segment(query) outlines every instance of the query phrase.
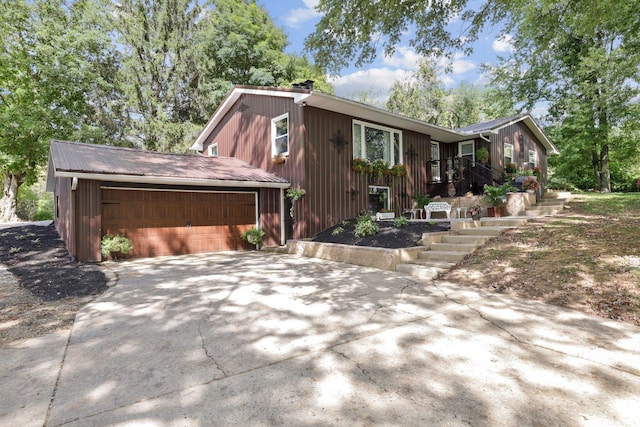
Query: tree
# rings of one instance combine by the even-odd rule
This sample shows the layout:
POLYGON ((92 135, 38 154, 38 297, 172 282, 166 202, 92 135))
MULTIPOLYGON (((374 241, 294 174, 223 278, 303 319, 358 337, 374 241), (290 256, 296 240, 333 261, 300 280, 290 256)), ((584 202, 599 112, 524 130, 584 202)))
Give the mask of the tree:
POLYGON ((640 41, 639 24, 632 5, 638 2, 627 1, 612 8, 603 4, 583 1, 579 2, 559 3, 544 0, 541 4, 542 15, 525 9, 511 19, 518 19, 513 55, 496 69, 494 81, 513 94, 514 99, 522 102, 524 109, 539 101, 548 102, 551 121, 556 124, 559 145, 564 146, 563 157, 556 163, 560 171, 565 170, 577 181, 590 182, 583 175, 589 169, 595 189, 606 192, 611 191, 611 166, 613 142, 619 140, 622 131, 631 138, 639 130, 637 110, 634 106, 640 93, 638 87, 640 80, 640 41), (576 171, 582 171, 581 178, 575 175, 576 171))
POLYGON ((86 95, 94 87, 101 86, 104 82, 94 66, 102 62, 108 52, 108 43, 103 31, 85 31, 87 27, 98 28, 95 18, 95 5, 89 0, 70 1, 58 0, 43 0, 35 2, 23 0, 1 0, 0 5, 0 36, 2 43, 0 54, 0 169, 3 179, 3 192, 0 201, 0 221, 13 221, 17 219, 16 208, 18 190, 21 185, 35 182, 39 168, 46 162, 49 140, 53 138, 71 138, 81 133, 88 133, 94 122, 94 109, 86 95))
POLYGON ((512 109, 502 107, 499 94, 492 90, 479 87, 462 82, 458 87, 446 89, 438 77, 438 73, 444 71, 437 67, 435 61, 424 59, 410 79, 394 82, 387 104, 387 110, 434 124, 451 128, 459 128, 483 121, 501 117, 512 113, 512 109))
POLYGON ((569 119, 570 126, 581 126, 580 139, 573 137, 573 143, 590 147, 582 152, 590 154, 581 161, 589 163, 598 188, 603 191, 610 191, 611 140, 614 129, 625 129, 633 118, 629 107, 637 101, 640 64, 640 22, 637 18, 637 0, 622 0, 613 7, 603 1, 572 1, 540 0, 524 2, 520 0, 486 0, 475 10, 468 9, 468 0, 422 0, 401 3, 394 0, 363 2, 356 0, 320 0, 318 10, 324 14, 315 32, 308 37, 306 42, 309 49, 315 52, 316 62, 335 72, 353 60, 359 65, 369 62, 378 54, 378 46, 382 46, 386 55, 391 54, 405 33, 415 34, 409 43, 423 56, 449 55, 459 50, 467 51, 485 25, 500 25, 502 35, 512 34, 515 48, 512 57, 504 61, 498 79, 524 110, 539 102, 548 102, 551 120, 559 122, 569 119), (449 24, 458 18, 468 25, 467 31, 460 34, 452 33, 449 24))

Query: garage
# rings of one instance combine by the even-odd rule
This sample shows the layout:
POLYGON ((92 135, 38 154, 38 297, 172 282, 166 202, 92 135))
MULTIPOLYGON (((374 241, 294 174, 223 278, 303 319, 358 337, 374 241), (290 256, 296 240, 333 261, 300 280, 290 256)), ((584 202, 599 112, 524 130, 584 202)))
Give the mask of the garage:
POLYGON ((148 257, 237 250, 249 250, 254 248, 241 239, 242 232, 254 227, 261 228, 265 233, 263 240, 265 246, 276 246, 285 244, 285 190, 291 185, 287 180, 232 157, 213 157, 190 154, 161 153, 127 148, 60 141, 51 141, 46 189, 54 193, 55 213, 55 226, 72 256, 80 261, 101 261, 100 243, 105 234, 124 234, 134 246, 128 257, 148 257))
POLYGON ((140 257, 147 257, 246 249, 250 247, 240 238, 243 232, 255 226, 257 222, 257 192, 216 192, 179 190, 171 191, 109 188, 102 187, 101 191, 102 205, 102 234, 126 234, 134 246, 131 256, 140 257))

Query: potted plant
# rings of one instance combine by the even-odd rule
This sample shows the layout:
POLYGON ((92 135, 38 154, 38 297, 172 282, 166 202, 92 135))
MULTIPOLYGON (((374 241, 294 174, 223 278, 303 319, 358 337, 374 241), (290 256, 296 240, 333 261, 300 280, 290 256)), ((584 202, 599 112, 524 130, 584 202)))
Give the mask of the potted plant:
POLYGON ((271 158, 273 164, 281 164, 285 163, 286 159, 286 157, 285 156, 281 154, 278 154, 274 156, 271 158))
POLYGON ((122 234, 112 235, 114 234, 105 234, 101 241, 101 252, 103 259, 110 259, 117 261, 122 254, 128 254, 133 248, 133 246, 128 238, 122 234))
POLYGON ((265 232, 261 229, 254 227, 242 233, 241 238, 251 244, 256 246, 256 249, 259 250, 263 247, 263 239, 265 232))
POLYGON ((534 193, 539 187, 539 183, 536 178, 535 176, 528 176, 523 180, 522 185, 523 190, 530 193, 534 193))
POLYGON ((493 217, 499 217, 504 216, 504 205, 507 199, 506 197, 507 193, 512 192, 514 189, 510 183, 505 183, 500 186, 493 186, 485 185, 484 188, 485 200, 492 206, 487 209, 488 216, 493 217))
POLYGON ((287 197, 291 199, 292 203, 292 205, 290 209, 290 214, 291 218, 294 218, 294 202, 298 201, 299 200, 304 196, 306 195, 306 190, 298 185, 295 187, 291 187, 287 190, 286 195, 287 197))
POLYGON ((367 173, 371 171, 371 163, 366 159, 358 158, 354 158, 352 161, 352 169, 357 172, 362 173, 367 173))
POLYGON ((413 196, 412 198, 414 202, 414 208, 422 210, 424 206, 428 205, 431 200, 430 196, 427 194, 421 194, 420 192, 416 192, 413 196))
POLYGON ((486 163, 489 157, 489 152, 487 148, 485 147, 481 147, 476 151, 475 156, 476 154, 476 160, 480 162, 481 163, 486 163))

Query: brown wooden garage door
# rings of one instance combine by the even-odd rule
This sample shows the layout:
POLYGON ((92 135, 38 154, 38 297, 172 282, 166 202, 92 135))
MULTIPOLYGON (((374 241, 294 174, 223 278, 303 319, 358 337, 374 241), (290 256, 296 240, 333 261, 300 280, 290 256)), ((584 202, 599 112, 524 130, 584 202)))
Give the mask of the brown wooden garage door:
POLYGON ((241 238, 242 232, 256 225, 256 193, 165 191, 109 189, 102 188, 102 234, 110 234, 124 233, 132 242, 134 249, 130 255, 134 257, 144 257, 245 249, 250 247, 241 238))

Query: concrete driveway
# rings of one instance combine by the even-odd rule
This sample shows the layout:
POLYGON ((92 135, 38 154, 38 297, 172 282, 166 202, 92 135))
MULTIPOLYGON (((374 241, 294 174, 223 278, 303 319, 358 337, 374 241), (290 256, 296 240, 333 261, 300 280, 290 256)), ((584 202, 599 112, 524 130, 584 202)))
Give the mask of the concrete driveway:
POLYGON ((10 396, 21 388, 29 399, 13 396, 0 405, 0 425, 92 426, 331 425, 475 425, 507 426, 520 425, 638 425, 640 418, 640 328, 538 303, 459 287, 453 284, 421 282, 401 274, 300 257, 250 252, 138 260, 110 265, 119 277, 118 284, 84 308, 78 315, 70 337, 56 336, 17 345, 14 354, 2 349, 2 369, 13 369, 15 382, 0 385, 1 396, 10 396), (22 362, 10 362, 19 352, 24 350, 22 362))

